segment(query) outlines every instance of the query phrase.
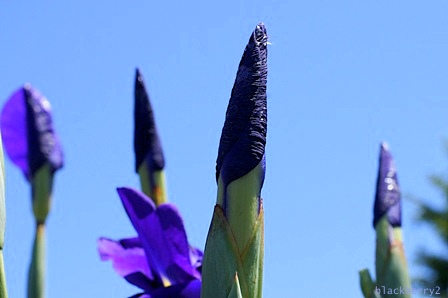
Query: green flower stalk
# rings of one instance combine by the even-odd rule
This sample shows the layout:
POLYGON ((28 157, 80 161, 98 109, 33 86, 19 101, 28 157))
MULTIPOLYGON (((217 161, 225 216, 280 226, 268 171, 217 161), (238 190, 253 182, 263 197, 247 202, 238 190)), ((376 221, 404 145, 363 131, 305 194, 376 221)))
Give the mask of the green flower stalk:
POLYGON ((360 274, 361 288, 365 297, 389 297, 404 298, 411 297, 412 291, 404 250, 401 227, 401 196, 395 166, 393 160, 386 143, 381 144, 379 173, 378 174, 376 195, 374 207, 374 219, 373 224, 377 234, 376 255, 376 284, 372 279, 367 269, 362 270, 360 274))
POLYGON ((1 166, 0 164, 1 169, 0 174, 0 298, 4 298, 8 297, 7 292, 6 278, 4 266, 4 262, 3 253, 5 232, 6 218, 5 195, 5 174, 3 152, 3 148, 2 143, 0 137, 0 160, 1 166))
POLYGON ((51 207, 52 197, 52 192, 54 171, 50 163, 46 162, 35 173, 32 177, 32 191, 33 211, 36 222, 36 226, 35 237, 32 250, 32 259, 29 267, 28 284, 28 298, 41 298, 45 297, 46 255, 45 224, 47 218, 51 207))
POLYGON ((36 231, 32 252, 32 260, 29 268, 28 285, 28 298, 45 298, 45 224, 51 207, 54 173, 63 166, 63 155, 59 140, 54 130, 51 115, 51 108, 48 100, 35 89, 27 84, 12 95, 3 108, 1 119, 2 138, 6 151, 13 163, 20 167, 32 187, 32 202, 36 231))
POLYGON ((141 185, 143 192, 153 200, 157 206, 163 203, 167 202, 167 197, 165 177, 164 166, 165 168, 165 162, 160 140, 155 123, 153 110, 144 84, 143 77, 138 69, 136 71, 134 105, 134 148, 136 160, 135 165, 135 171, 139 174, 141 185))
POLYGON ((262 286, 264 243, 264 216, 261 192, 265 175, 265 152, 267 121, 267 105, 266 96, 267 74, 267 36, 265 26, 260 22, 251 35, 240 63, 237 75, 227 110, 226 117, 220 141, 216 169, 216 177, 218 185, 217 201, 208 235, 204 253, 201 298, 225 298, 230 297, 253 298, 262 296, 262 286))

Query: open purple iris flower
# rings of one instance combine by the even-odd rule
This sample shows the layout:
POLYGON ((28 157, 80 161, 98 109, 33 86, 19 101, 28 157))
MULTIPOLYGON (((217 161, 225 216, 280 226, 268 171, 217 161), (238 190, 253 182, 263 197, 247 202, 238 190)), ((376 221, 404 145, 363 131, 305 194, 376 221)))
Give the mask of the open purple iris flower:
POLYGON ((130 188, 118 188, 117 190, 126 211, 139 236, 116 241, 105 238, 98 239, 98 250, 102 260, 111 260, 115 271, 129 282, 142 289, 143 293, 137 294, 131 297, 160 298, 174 297, 187 298, 200 298, 202 261, 203 253, 198 249, 191 247, 188 243, 183 221, 176 207, 172 204, 166 203, 156 207, 152 200, 141 192, 130 188))
POLYGON ((48 100, 29 84, 27 84, 14 92, 4 106, 1 116, 1 128, 3 144, 8 155, 14 164, 15 164, 21 169, 28 180, 36 173, 38 169, 46 163, 50 165, 53 172, 57 170, 63 166, 63 156, 61 146, 58 138, 53 127, 51 112, 51 108, 48 100))

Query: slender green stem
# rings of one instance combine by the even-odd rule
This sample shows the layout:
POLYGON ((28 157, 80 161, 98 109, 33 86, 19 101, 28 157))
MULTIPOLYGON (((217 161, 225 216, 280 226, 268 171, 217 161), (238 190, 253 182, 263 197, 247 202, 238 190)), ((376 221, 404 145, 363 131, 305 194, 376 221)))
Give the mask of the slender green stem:
POLYGON ((45 244, 45 225, 41 223, 36 225, 36 233, 33 248, 32 258, 29 270, 28 281, 28 298, 44 298, 45 296, 45 244))
POLYGON ((6 283, 6 278, 5 274, 4 265, 3 251, 4 250, 0 249, 0 298, 6 298, 8 297, 6 283))

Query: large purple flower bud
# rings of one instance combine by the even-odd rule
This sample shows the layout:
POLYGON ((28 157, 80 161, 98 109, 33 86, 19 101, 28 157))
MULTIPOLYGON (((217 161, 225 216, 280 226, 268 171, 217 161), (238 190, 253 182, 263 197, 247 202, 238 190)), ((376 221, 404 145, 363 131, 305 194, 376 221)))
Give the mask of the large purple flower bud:
POLYGON ((267 99, 266 95, 267 73, 267 33, 264 25, 260 23, 253 32, 246 47, 238 68, 237 76, 231 93, 231 97, 227 108, 226 117, 220 141, 216 167, 216 177, 217 181, 221 177, 225 185, 247 174, 261 162, 263 162, 265 150, 267 125, 267 99))
POLYGON ((8 155, 15 164, 21 168, 28 180, 31 179, 40 167, 47 163, 49 164, 53 172, 59 169, 63 166, 63 155, 61 145, 53 127, 51 108, 48 100, 29 84, 27 84, 15 92, 6 103, 3 109, 1 117, 1 125, 2 137, 5 149, 8 155))

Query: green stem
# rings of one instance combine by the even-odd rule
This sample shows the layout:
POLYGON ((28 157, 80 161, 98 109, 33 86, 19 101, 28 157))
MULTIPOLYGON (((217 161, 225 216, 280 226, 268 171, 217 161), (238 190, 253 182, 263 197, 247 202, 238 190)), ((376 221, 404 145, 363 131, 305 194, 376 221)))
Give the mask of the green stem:
POLYGON ((45 228, 44 224, 40 223, 36 224, 36 233, 33 248, 32 258, 29 270, 28 281, 28 298, 45 298, 45 234, 45 228))
POLYGON ((3 249, 0 249, 0 298, 6 298, 8 297, 6 283, 6 277, 4 267, 3 249))
POLYGON ((164 170, 150 171, 144 162, 139 168, 138 172, 139 174, 142 190, 144 193, 152 199, 156 206, 167 202, 166 184, 165 179, 165 175, 164 170))

